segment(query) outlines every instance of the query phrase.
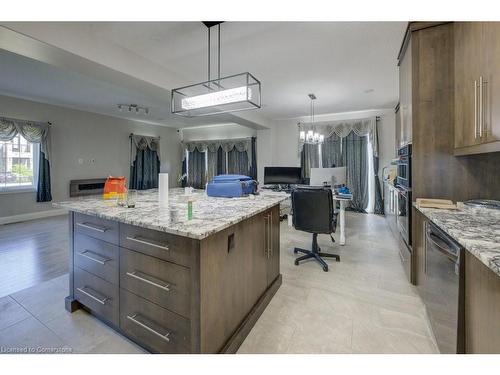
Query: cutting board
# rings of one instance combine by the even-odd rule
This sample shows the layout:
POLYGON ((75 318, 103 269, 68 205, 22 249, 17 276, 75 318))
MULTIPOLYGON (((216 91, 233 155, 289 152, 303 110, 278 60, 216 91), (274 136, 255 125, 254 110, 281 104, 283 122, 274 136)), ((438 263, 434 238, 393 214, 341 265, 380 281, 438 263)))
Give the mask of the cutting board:
POLYGON ((457 207, 451 200, 441 199, 433 199, 421 198, 417 198, 416 201, 417 205, 422 208, 427 208, 448 209, 457 209, 457 207))

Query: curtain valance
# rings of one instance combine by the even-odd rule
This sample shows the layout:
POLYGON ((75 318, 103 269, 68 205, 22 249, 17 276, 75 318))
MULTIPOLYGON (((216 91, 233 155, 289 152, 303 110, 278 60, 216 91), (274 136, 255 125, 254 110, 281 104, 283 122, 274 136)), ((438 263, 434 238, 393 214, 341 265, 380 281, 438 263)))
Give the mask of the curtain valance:
POLYGON ((50 162, 50 141, 49 130, 50 128, 48 123, 44 123, 8 118, 0 117, 0 141, 9 141, 16 137, 19 134, 31 143, 40 143, 41 152, 44 154, 46 160, 50 162))
POLYGON ((183 143, 184 149, 190 152, 194 151, 196 149, 200 152, 210 151, 211 152, 216 152, 220 147, 224 152, 228 152, 235 148, 240 152, 246 151, 248 156, 248 160, 249 166, 252 159, 252 138, 250 137, 248 138, 231 139, 217 140, 211 140, 191 141, 183 143))
MULTIPOLYGON (((324 135, 325 139, 330 137, 334 134, 341 138, 345 138, 352 132, 358 136, 368 136, 372 146, 374 156, 378 156, 378 146, 377 123, 376 117, 369 118, 359 119, 317 122, 313 124, 309 123, 299 123, 299 131, 307 131, 312 130, 321 134, 324 135)), ((304 142, 299 142, 299 151, 303 149, 304 142)))
POLYGON ((158 158, 160 158, 160 137, 145 136, 141 135, 131 134, 130 136, 132 145, 131 146, 131 156, 130 160, 131 166, 136 159, 137 151, 140 150, 144 150, 149 149, 157 152, 158 158))

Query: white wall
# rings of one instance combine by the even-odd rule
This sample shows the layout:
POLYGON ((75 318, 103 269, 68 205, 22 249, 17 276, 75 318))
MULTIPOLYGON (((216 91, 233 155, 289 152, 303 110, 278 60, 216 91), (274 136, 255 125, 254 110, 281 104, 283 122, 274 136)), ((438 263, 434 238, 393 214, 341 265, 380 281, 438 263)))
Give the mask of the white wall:
MULTIPOLYGON (((105 177, 109 175, 129 177, 129 134, 133 133, 154 136, 160 136, 161 142, 160 148, 161 170, 170 173, 169 180, 170 186, 177 186, 177 178, 180 173, 181 162, 180 139, 176 130, 168 127, 154 126, 132 121, 23 100, 4 96, 0 96, 1 116, 37 121, 49 121, 53 123, 52 130, 51 178, 53 201, 60 201, 69 198, 69 181, 73 179, 96 178, 105 177), (78 162, 79 157, 85 161, 81 166, 78 162), (89 163, 91 159, 95 159, 95 163, 89 163)), ((10 216, 31 213, 52 209, 52 203, 36 203, 36 193, 29 193, 14 193, 0 194, 0 217, 10 216)))
MULTIPOLYGON (((297 123, 300 121, 309 121, 308 118, 293 119, 277 121, 269 130, 257 131, 257 137, 258 155, 259 181, 263 182, 263 168, 266 166, 300 166, 300 156, 298 150, 298 128, 297 123)), ((395 119, 394 110, 390 109, 383 109, 379 110, 370 110, 336 114, 320 115, 315 115, 315 121, 329 121, 376 116, 380 116, 380 120, 378 124, 379 146, 379 177, 382 178, 382 168, 390 162, 395 156, 395 119)))
POLYGON ((229 124, 207 125, 208 126, 199 127, 185 128, 181 130, 181 139, 184 141, 207 140, 229 139, 240 138, 255 137, 257 134, 257 130, 238 124, 231 123, 229 124))

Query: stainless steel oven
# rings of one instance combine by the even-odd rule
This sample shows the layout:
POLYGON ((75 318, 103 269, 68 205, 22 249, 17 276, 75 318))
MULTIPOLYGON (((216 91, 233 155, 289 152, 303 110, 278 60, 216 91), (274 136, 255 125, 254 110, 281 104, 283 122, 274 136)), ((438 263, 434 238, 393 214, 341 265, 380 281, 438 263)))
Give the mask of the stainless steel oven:
POLYGON ((412 201, 411 190, 405 188, 401 186, 397 187, 398 196, 398 200, 397 221, 398 229, 401 235, 407 246, 411 246, 412 243, 411 238, 411 207, 412 201))
POLYGON ((408 144, 398 150, 397 176, 397 184, 407 189, 411 189, 411 163, 412 145, 408 144))

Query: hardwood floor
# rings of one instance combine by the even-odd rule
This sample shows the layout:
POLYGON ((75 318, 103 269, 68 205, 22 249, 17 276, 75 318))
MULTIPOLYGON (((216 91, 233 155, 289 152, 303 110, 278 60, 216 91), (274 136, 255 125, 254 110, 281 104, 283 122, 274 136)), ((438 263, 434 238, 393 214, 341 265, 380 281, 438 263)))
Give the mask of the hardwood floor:
POLYGON ((0 225, 0 297, 8 295, 62 275, 68 273, 68 219, 67 215, 53 217, 13 224, 0 225))

